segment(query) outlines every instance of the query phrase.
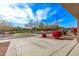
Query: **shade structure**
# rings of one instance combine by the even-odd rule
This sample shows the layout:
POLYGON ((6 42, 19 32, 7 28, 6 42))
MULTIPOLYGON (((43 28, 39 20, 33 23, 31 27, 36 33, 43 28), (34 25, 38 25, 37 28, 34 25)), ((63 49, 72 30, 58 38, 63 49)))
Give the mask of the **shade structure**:
POLYGON ((63 7, 69 11, 77 20, 77 40, 79 43, 79 3, 60 3, 63 7))

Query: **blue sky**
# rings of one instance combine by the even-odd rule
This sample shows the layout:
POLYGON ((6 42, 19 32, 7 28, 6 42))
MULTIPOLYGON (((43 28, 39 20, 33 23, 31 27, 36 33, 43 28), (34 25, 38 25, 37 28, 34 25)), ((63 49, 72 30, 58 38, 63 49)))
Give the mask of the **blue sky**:
POLYGON ((35 22, 36 21, 37 21, 50 24, 55 24, 58 16, 58 21, 60 26, 67 27, 77 27, 77 23, 76 18, 72 15, 63 7, 59 4, 55 3, 10 3, 12 4, 8 3, 6 3, 2 4, 4 3, 0 4, 0 20, 3 20, 4 19, 10 22, 14 25, 16 26, 20 26, 23 27, 24 25, 25 24, 26 24, 31 21, 35 22))

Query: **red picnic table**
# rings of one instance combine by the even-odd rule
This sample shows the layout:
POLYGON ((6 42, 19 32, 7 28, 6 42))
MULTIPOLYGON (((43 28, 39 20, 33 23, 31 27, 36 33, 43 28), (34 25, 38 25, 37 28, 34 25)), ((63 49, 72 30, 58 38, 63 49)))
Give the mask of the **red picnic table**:
POLYGON ((62 32, 59 30, 56 30, 52 31, 52 37, 57 39, 58 38, 62 36, 62 32))

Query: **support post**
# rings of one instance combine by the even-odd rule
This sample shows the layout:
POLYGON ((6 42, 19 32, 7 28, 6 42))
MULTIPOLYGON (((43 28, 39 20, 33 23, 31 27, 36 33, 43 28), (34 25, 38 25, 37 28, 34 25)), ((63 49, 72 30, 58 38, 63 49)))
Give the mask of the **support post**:
POLYGON ((79 43, 79 17, 77 20, 77 40, 79 43))

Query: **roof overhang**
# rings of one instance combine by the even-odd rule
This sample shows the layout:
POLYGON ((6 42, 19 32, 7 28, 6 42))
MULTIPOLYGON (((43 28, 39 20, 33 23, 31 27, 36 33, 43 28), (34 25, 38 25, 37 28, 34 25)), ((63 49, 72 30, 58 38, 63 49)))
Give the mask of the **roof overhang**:
POLYGON ((69 11, 72 15, 78 19, 79 19, 79 3, 60 3, 63 7, 69 11))

